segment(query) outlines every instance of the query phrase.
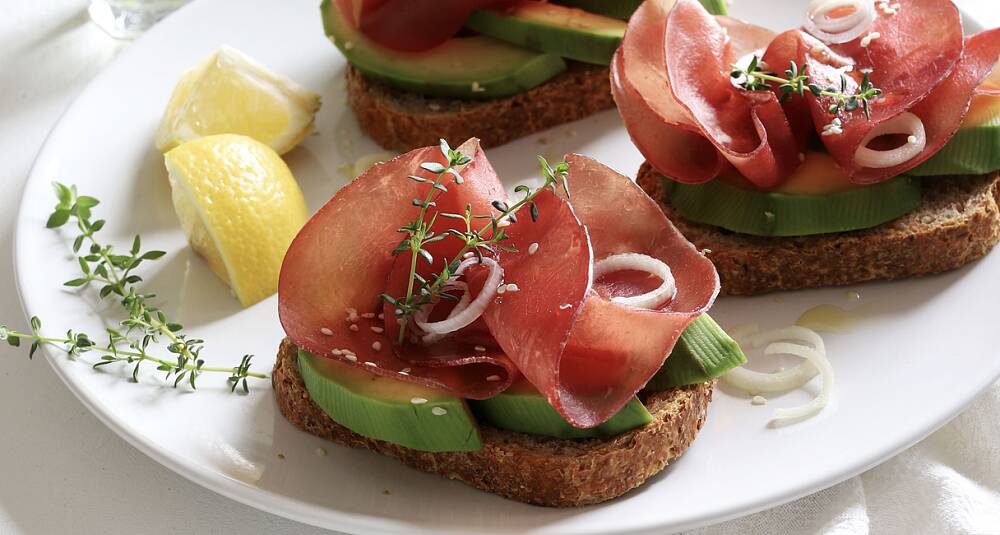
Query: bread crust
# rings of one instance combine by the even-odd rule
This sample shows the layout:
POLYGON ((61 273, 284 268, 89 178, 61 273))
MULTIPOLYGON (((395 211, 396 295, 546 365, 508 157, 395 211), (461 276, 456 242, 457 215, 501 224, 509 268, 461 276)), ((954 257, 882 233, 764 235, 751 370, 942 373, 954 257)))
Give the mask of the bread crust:
POLYGON ((549 81, 522 93, 501 99, 478 101, 426 97, 393 88, 363 75, 350 65, 346 72, 348 101, 356 116, 361 129, 385 149, 403 152, 422 146, 436 145, 440 137, 455 143, 477 136, 485 147, 496 146, 560 124, 583 118, 615 106, 610 91, 608 67, 569 61, 569 68, 549 81))
POLYGON ((418 451, 359 435, 333 421, 310 397, 299 374, 296 347, 286 338, 281 344, 272 376, 273 387, 279 410, 295 426, 314 435, 347 446, 371 450, 394 458, 411 467, 444 476, 510 499, 543 506, 568 507, 600 503, 617 497, 638 486, 684 452, 691 443, 704 422, 714 383, 705 383, 644 395, 644 403, 654 418, 652 423, 609 439, 570 440, 541 437, 481 426, 482 449, 476 451, 435 453, 418 451))
POLYGON ((653 198, 682 233, 711 259, 719 272, 723 293, 731 295, 753 295, 772 291, 852 284, 879 279, 895 279, 934 274, 955 269, 986 255, 1000 239, 1000 173, 978 176, 924 177, 921 207, 897 219, 872 228, 840 233, 800 237, 762 237, 736 233, 714 226, 692 222, 678 215, 665 200, 665 190, 660 176, 645 162, 638 171, 637 182, 653 198))

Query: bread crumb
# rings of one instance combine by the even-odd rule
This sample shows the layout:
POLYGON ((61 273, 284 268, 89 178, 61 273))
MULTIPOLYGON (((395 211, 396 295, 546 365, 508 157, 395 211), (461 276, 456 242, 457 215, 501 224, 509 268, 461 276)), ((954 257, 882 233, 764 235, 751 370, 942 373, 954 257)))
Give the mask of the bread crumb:
POLYGON ((315 450, 315 454, 320 457, 323 457, 327 455, 327 450, 321 447, 317 447, 315 450))
POLYGON ((751 399, 752 406, 753 405, 763 405, 767 403, 767 399, 761 396, 757 395, 751 399))
POLYGON ((285 459, 285 455, 282 453, 277 453, 276 457, 280 460, 284 460, 285 459))
POLYGON ((391 495, 391 494, 390 490, 386 489, 383 490, 383 495, 391 495))

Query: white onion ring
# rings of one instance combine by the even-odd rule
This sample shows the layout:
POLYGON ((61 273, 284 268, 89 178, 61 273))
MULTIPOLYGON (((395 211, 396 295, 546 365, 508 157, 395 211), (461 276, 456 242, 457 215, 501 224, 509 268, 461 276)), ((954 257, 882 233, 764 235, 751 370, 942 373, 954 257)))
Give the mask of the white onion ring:
POLYGON ((772 416, 777 420, 782 420, 809 417, 823 409, 827 404, 834 385, 834 378, 832 366, 824 354, 816 349, 797 344, 778 342, 769 345, 765 350, 765 354, 769 355, 782 354, 787 354, 800 357, 804 359, 817 369, 822 377, 822 386, 820 392, 814 399, 807 403, 796 407, 775 409, 772 416))
POLYGON ((813 0, 808 7, 806 19, 804 27, 807 32, 824 42, 830 44, 846 43, 855 39, 866 33, 874 21, 876 14, 873 0, 813 0), (827 14, 837 9, 848 7, 854 8, 852 12, 844 17, 828 18, 827 14))
POLYGON ((676 293, 676 285, 669 266, 665 263, 648 255, 637 253, 622 253, 612 255, 594 263, 592 276, 594 280, 605 274, 625 270, 633 270, 646 272, 658 276, 662 281, 661 285, 655 289, 640 295, 625 297, 618 296, 610 298, 611 302, 638 308, 654 309, 673 299, 676 293))
MULTIPOLYGON (((425 306, 426 315, 422 309, 420 316, 414 314, 414 321, 425 333, 441 335, 456 331, 469 325, 482 315, 491 300, 496 294, 496 290, 503 277, 503 269, 495 260, 483 256, 481 263, 489 267, 490 272, 482 290, 465 308, 443 320, 436 322, 427 322, 426 319, 434 305, 425 306)), ((454 274, 455 277, 459 276, 471 265, 480 263, 480 258, 470 258, 460 263, 454 274)))
POLYGON ((883 122, 865 136, 855 153, 854 160, 858 165, 868 168, 887 168, 896 166, 906 162, 919 155, 925 149, 927 138, 922 120, 911 112, 904 112, 888 120, 883 122), (870 142, 876 138, 887 134, 905 134, 916 139, 912 142, 908 141, 901 146, 894 149, 884 151, 874 150, 867 147, 870 142))
POLYGON ((751 370, 743 366, 734 369, 722 376, 722 381, 751 393, 785 391, 801 387, 818 374, 822 375, 823 384, 819 395, 808 403, 797 407, 776 409, 773 414, 773 419, 782 420, 812 416, 827 405, 834 383, 833 369, 826 357, 825 345, 821 337, 812 330, 797 325, 762 333, 751 334, 743 343, 748 347, 758 348, 766 345, 764 355, 787 354, 805 359, 793 368, 774 373, 764 373, 751 370))
MULTIPOLYGON (((457 281, 452 281, 445 285, 445 290, 458 289, 462 289, 462 294, 460 299, 446 317, 446 319, 450 319, 467 308, 471 301, 470 292, 468 286, 465 282, 457 281)), ((426 321, 434 307, 434 304, 423 308, 414 315, 415 320, 426 321)), ((432 344, 446 337, 448 334, 426 334, 421 339, 424 344, 432 344)))

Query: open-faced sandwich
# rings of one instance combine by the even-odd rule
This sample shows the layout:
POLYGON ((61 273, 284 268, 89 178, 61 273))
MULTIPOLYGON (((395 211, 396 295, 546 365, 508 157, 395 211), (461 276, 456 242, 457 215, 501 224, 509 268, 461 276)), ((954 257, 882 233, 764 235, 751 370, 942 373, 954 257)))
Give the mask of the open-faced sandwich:
POLYGON ((986 254, 1000 238, 998 174, 1000 153, 1000 28, 965 37, 959 12, 950 0, 816 0, 810 4, 804 28, 778 33, 729 18, 712 16, 695 0, 647 0, 632 17, 611 68, 614 97, 632 139, 647 160, 637 179, 688 239, 711 258, 719 270, 723 293, 742 294, 912 276, 952 270, 986 254))
MULTIPOLYGON (((461 0, 442 3, 436 0, 325 0, 321 8, 325 32, 348 60, 347 83, 348 100, 362 129, 385 149, 404 151, 436 143, 438 138, 455 139, 480 138, 486 147, 498 145, 614 106, 608 86, 608 65, 625 32, 625 21, 640 2, 633 0, 562 0, 551 2, 532 0, 461 0)), ((704 0, 716 11, 726 9, 722 0, 704 0)))
POLYGON ((272 379, 280 411, 299 428, 338 443, 377 451, 419 469, 436 473, 512 499, 549 506, 574 506, 606 501, 636 487, 688 448, 703 423, 715 378, 746 361, 738 345, 705 313, 718 294, 718 275, 710 262, 676 230, 658 207, 633 181, 591 159, 574 154, 553 167, 541 159, 544 182, 538 187, 518 186, 510 198, 475 138, 453 150, 445 144, 415 150, 373 167, 338 192, 305 226, 287 251, 279 281, 279 315, 288 338, 282 343, 272 379))

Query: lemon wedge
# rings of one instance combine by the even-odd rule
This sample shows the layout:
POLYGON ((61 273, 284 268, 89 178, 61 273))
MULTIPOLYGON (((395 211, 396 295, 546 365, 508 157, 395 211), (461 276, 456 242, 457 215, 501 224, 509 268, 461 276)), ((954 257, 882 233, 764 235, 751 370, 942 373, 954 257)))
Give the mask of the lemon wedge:
POLYGON ((313 130, 315 116, 320 106, 320 96, 304 88, 289 79, 273 73, 234 48, 225 45, 197 66, 185 72, 175 87, 156 134, 156 146, 162 152, 166 152, 185 142, 205 136, 225 133, 246 135, 268 145, 280 154, 288 152, 313 130))
POLYGON ((245 308, 276 292, 281 263, 289 245, 308 218, 308 211, 301 191, 288 167, 276 152, 266 145, 246 136, 226 134, 205 137, 185 143, 166 153, 165 162, 171 187, 174 207, 191 247, 205 259, 215 274, 228 284, 245 308))

